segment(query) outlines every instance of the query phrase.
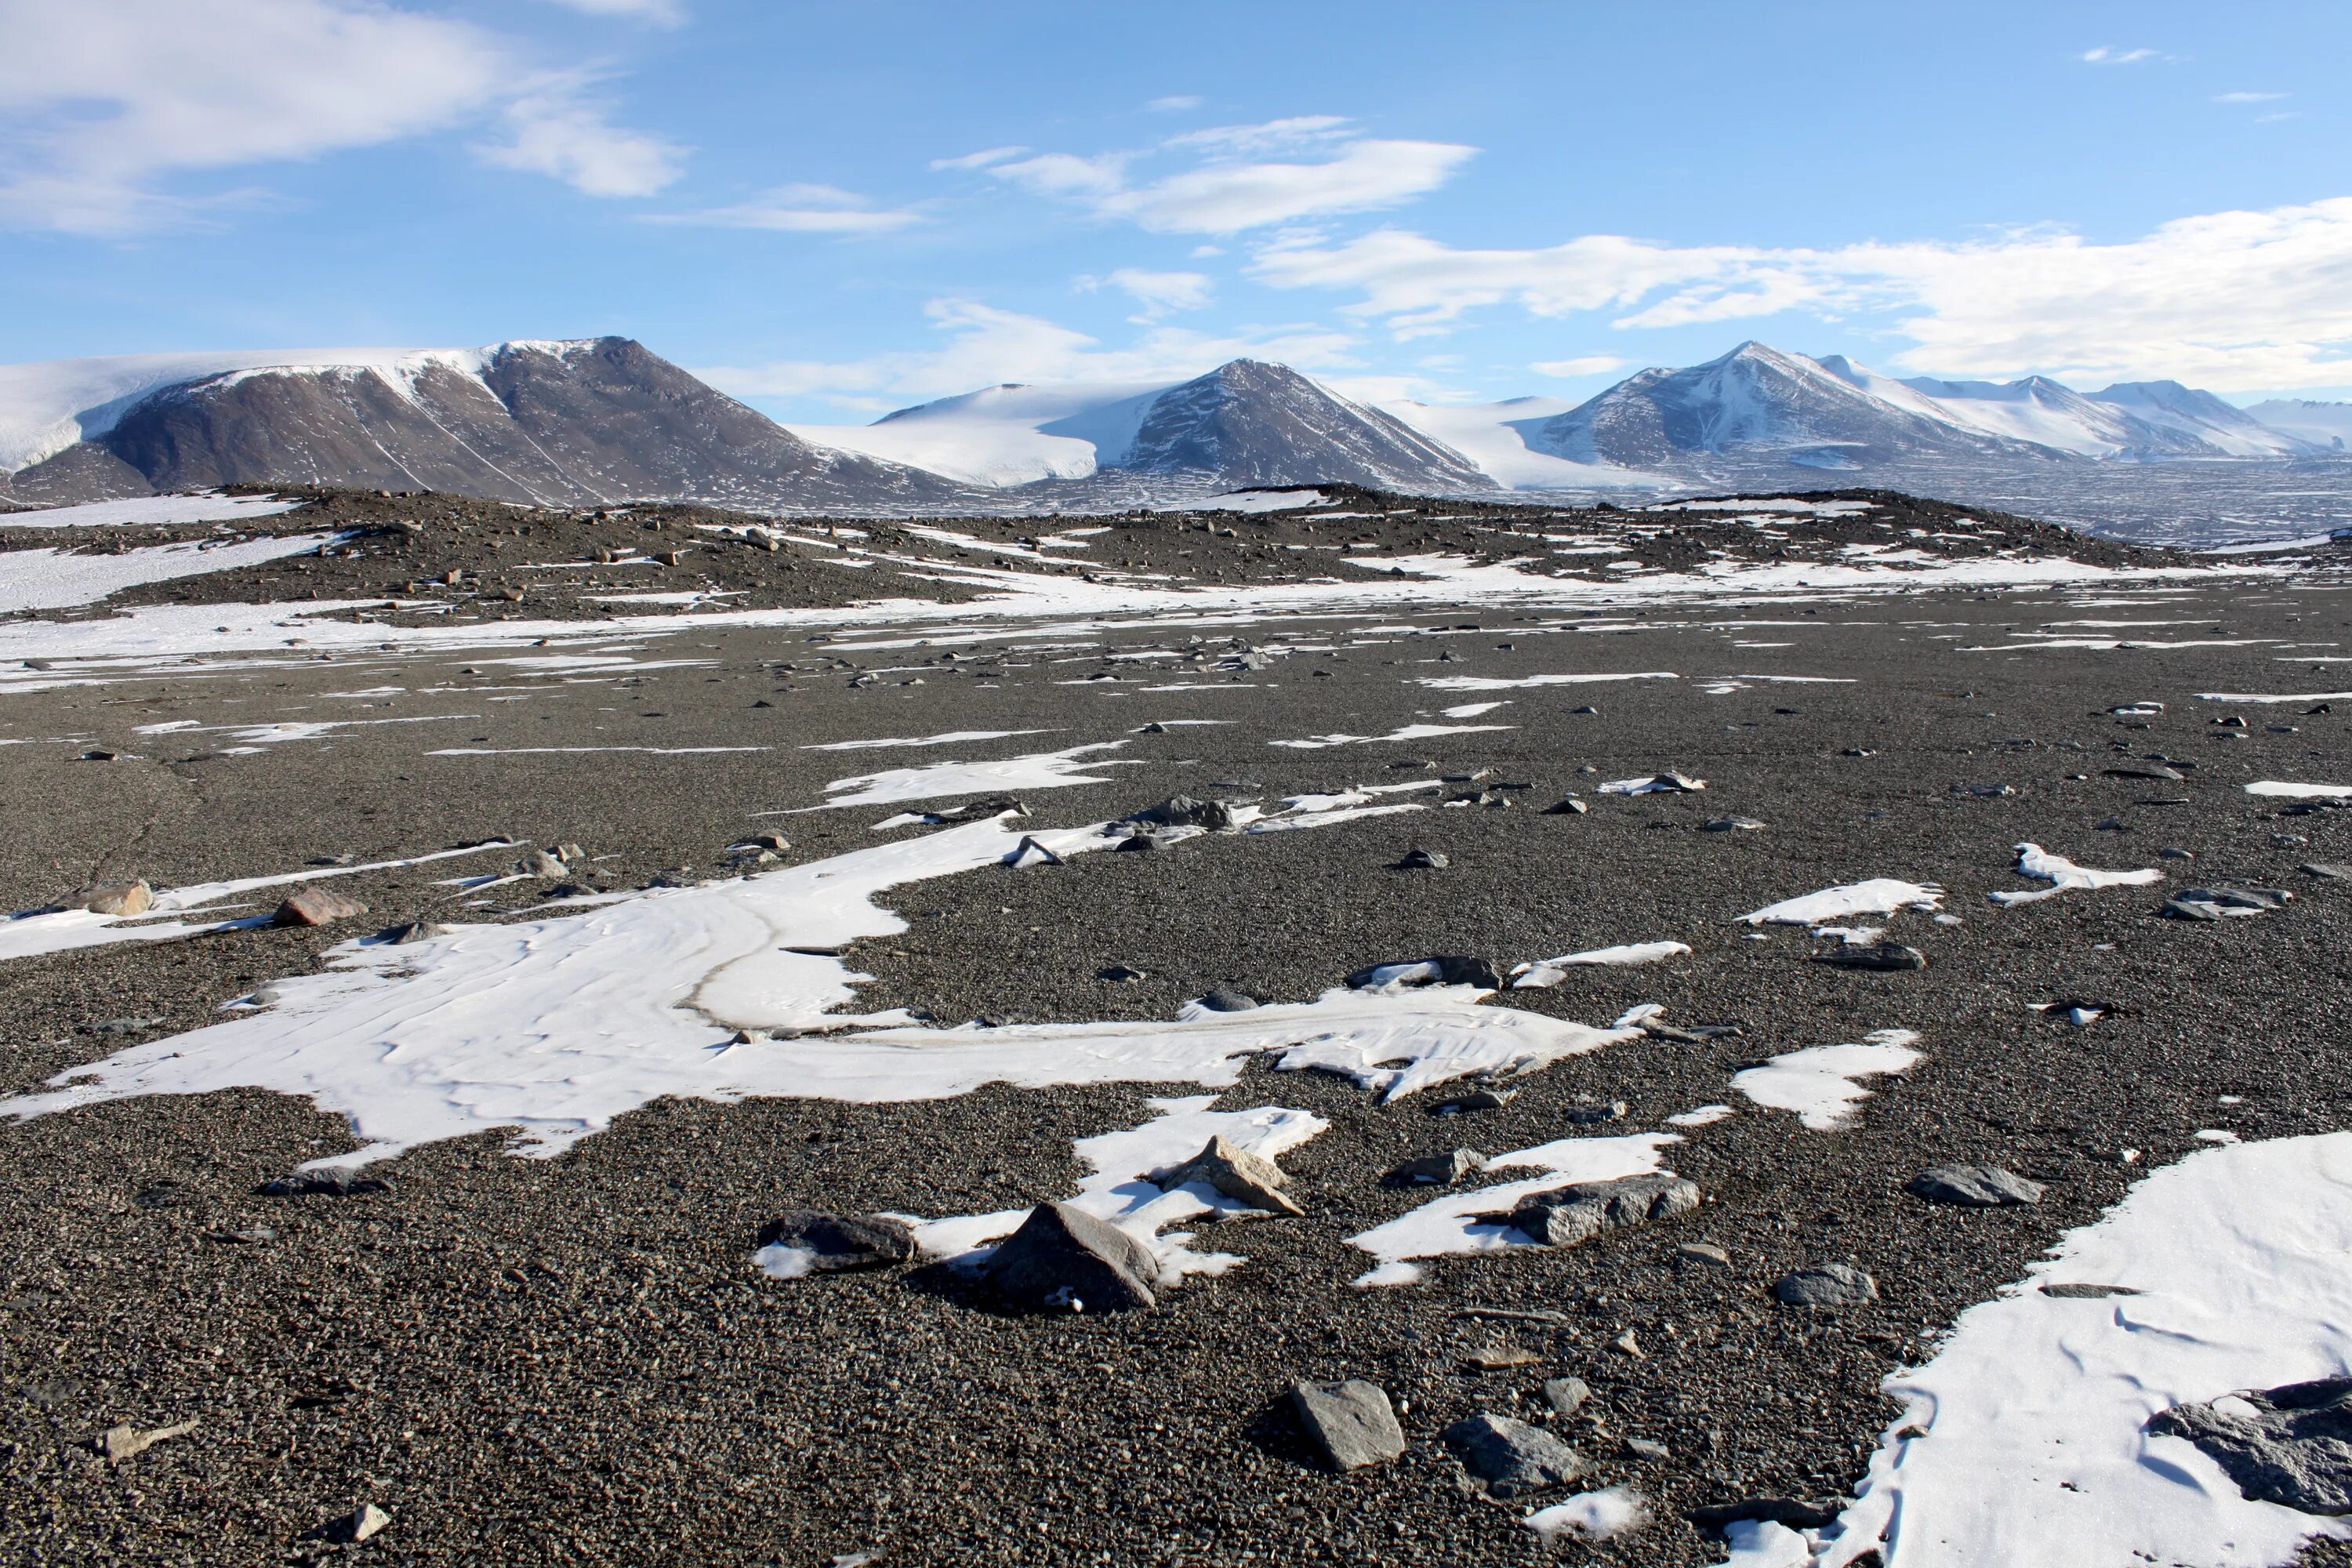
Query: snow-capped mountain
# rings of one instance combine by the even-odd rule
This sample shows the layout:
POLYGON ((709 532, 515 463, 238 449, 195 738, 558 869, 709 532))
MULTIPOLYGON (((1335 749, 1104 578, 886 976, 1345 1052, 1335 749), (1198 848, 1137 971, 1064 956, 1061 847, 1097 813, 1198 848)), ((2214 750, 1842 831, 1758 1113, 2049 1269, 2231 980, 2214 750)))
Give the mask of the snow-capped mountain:
POLYGON ((2242 412, 2270 429, 2335 452, 2352 449, 2352 403, 2273 399, 2249 406, 2242 412))
POLYGON ((2275 429, 2210 393, 2187 387, 2174 380, 2115 384, 2091 396, 2095 402, 2119 410, 2136 429, 2157 433, 2147 446, 2131 450, 2132 456, 2275 457, 2312 455, 2313 444, 2275 429))
POLYGON ((1171 385, 1075 384, 1044 387, 1010 384, 898 411, 867 426, 793 426, 807 439, 921 467, 974 483, 1008 487, 1045 480, 1158 479, 1232 488, 1340 482, 1424 493, 1493 489, 1496 482, 1474 459, 1394 414, 1342 397, 1286 366, 1238 359, 1192 380, 1171 385))
POLYGON ((1487 404, 1451 405, 1401 401, 1381 405, 1386 412, 1467 457, 1499 485, 1511 489, 1571 489, 1654 487, 1661 482, 1658 476, 1619 467, 1572 461, 1533 448, 1528 438, 1545 424, 1574 405, 1563 398, 1528 395, 1487 404))
POLYGON ((963 487, 928 471, 814 446, 625 338, 509 342, 481 349, 154 356, 0 367, 0 500, 35 505, 239 482, 315 483, 394 489, 439 489, 526 502, 562 505, 673 497, 763 508, 871 510, 952 501, 963 487))

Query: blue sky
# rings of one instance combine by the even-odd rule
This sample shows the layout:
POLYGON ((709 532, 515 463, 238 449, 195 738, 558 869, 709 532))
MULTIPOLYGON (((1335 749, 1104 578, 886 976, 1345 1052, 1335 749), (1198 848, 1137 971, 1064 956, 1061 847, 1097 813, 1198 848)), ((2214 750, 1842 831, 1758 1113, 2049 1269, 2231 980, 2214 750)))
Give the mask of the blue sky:
POLYGON ((1432 4, 800 4, 788 0, 517 0, 436 5, 322 0, 0 0, 0 361, 217 348, 431 345, 624 332, 778 416, 835 423, 999 380, 1170 380, 1244 353, 1286 360, 1359 395, 1439 399, 1588 395, 1642 364, 1695 363, 1750 337, 1906 374, 2105 380, 2169 375, 2234 395, 2352 395, 2352 10, 2341 5, 1432 4))

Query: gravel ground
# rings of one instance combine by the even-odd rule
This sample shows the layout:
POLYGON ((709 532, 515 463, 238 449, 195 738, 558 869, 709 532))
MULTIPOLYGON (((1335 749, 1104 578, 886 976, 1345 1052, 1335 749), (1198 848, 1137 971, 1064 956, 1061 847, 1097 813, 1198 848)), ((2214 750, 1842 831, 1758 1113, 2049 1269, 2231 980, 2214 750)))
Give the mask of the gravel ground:
MULTIPOLYGON (((931 670, 857 688, 793 632, 697 630, 638 642, 646 668, 573 679, 517 673, 492 650, 130 679, 10 697, 9 749, 0 889, 19 908, 99 876, 148 875, 160 885, 292 868, 320 854, 392 858, 494 835, 584 844, 619 888, 781 826, 796 861, 871 845, 888 807, 782 816, 855 772, 1123 738, 1108 784, 1029 794, 1038 826, 1072 826, 1237 781, 1255 796, 1493 769, 1518 802, 930 880, 892 895, 908 930, 856 949, 864 1001, 954 1020, 1160 1017, 1212 985, 1305 1001, 1366 963, 1460 952, 1511 961, 1621 942, 1680 939, 1696 952, 1650 969, 1587 971, 1508 1004, 1600 1024, 1638 1001, 1741 1031, 1696 1045, 1646 1038, 1551 1067, 1503 1110, 1438 1121, 1424 1096, 1384 1106, 1340 1078, 1253 1068, 1218 1104, 1310 1109, 1332 1127, 1285 1158, 1306 1217, 1234 1223, 1205 1238, 1249 1262, 1124 1317, 1008 1317, 946 1268, 776 1283, 748 1263, 758 1226, 788 1205, 971 1214, 1066 1196, 1082 1174, 1071 1140, 1142 1122, 1174 1084, 982 1092, 935 1103, 656 1102, 556 1160, 510 1159, 492 1137, 424 1147, 388 1168, 395 1191, 346 1198, 262 1198, 256 1184, 352 1142, 339 1119, 264 1091, 137 1100, 1 1126, 0 1562, 246 1564, 361 1552, 388 1563, 819 1564, 869 1550, 896 1563, 1712 1563, 1722 1556, 1680 1513, 1747 1495, 1843 1496, 1895 1408, 1876 1389, 1953 1320, 2210 1128, 2260 1139, 2346 1125, 2347 898, 2296 866, 2352 858, 2345 813, 2281 816, 2240 787, 2255 777, 2352 782, 2352 704, 2263 708, 2231 740, 2193 691, 2328 689, 2277 645, 1967 653, 2056 621, 2172 622, 2090 636, 2341 643, 2352 608, 2336 578, 2298 583, 2087 608, 2068 594, 1825 601, 1580 622, 1532 612, 1365 616, 1250 628, 1257 645, 1313 644, 1256 670, 1206 672, 1163 626, 991 644, 992 680, 928 665, 954 643, 851 658, 931 670), (1419 1201, 1377 1181, 1398 1159, 1467 1143, 1492 1153, 1559 1138, 1579 1100, 1624 1100, 1623 1133, 1732 1095, 1729 1073, 1776 1052, 1916 1027, 1926 1059, 1829 1134, 1750 1107, 1666 1152, 1709 1200, 1697 1213, 1562 1250, 1435 1261, 1422 1289, 1351 1290, 1369 1260, 1342 1241, 1419 1201), (1637 1536, 1549 1551, 1505 1508, 1469 1492, 1436 1433, 1475 1410, 1548 1423, 1659 1515, 1637 1536), (1942 882, 1963 924, 1892 923, 1931 967, 1873 975, 1813 964, 1800 931, 1753 941, 1727 918, 1776 899, 1873 875, 1942 882), (2023 838, 2098 867, 2165 866, 2296 889, 2288 910, 2213 926, 2158 920, 2153 889, 2080 892, 2007 912, 1988 904, 2023 838), (1294 1379, 1365 1376, 1404 1402, 1405 1460, 1342 1480, 1309 1464, 1281 1403, 1294 1379), (2051 1184, 2038 1208, 1979 1213, 1928 1208, 1901 1190, 1927 1164, 1995 1162, 2051 1184), (1673 680, 1450 693, 1405 683, 1426 676, 1664 670, 1841 678, 1852 685, 1673 680), (1779 1308, 1765 1288, 1787 1268, 1837 1259, 1868 1270, 1885 1299, 1837 1313, 1779 1308), (418 717, 242 751, 228 729, 138 735, 136 725, 418 717), (808 752, 828 742, 979 728, 1057 731, 954 750, 808 752), (1307 752, 1267 742, 1420 721, 1512 728, 1307 752), (1701 796, 1597 797, 1594 783, 1674 767, 1711 781, 1701 796), (108 1426, 201 1425, 117 1466, 88 1447, 108 1426), (361 1548, 304 1539, 365 1501, 394 1521, 361 1548), (2153 752, 2198 764, 2178 785, 2102 775, 2153 752), (1539 1385, 1570 1373, 1596 1390, 1576 1417, 1548 1416, 1539 1385), (2063 995, 2114 1004, 2088 1030, 2031 1010, 2063 995), (615 744, 756 752, 425 754, 615 744), (1391 869, 1416 844, 1448 855, 1444 871, 1391 869), (1729 1268, 1676 1261, 1695 1239, 1727 1248, 1729 1268), (1468 1359, 1500 1345, 1537 1359, 1495 1372, 1468 1359), (1452 721, 1435 711, 1475 698, 1510 705, 1452 721), (1727 812, 1767 823, 1755 832, 1699 832, 1727 812), (2168 704, 2153 721, 2105 712, 2140 698, 2168 704), (1588 815, 1541 814, 1576 790, 1588 815), (1171 718, 1230 723, 1130 733, 1171 718)), ((135 1040, 195 1026, 258 981, 310 970, 339 933, 259 930, 0 964, 0 1093, 18 1093, 135 1040)), ((457 912, 462 860, 349 879, 376 923, 457 912)), ((538 904, 543 884, 513 883, 467 918, 538 904)))

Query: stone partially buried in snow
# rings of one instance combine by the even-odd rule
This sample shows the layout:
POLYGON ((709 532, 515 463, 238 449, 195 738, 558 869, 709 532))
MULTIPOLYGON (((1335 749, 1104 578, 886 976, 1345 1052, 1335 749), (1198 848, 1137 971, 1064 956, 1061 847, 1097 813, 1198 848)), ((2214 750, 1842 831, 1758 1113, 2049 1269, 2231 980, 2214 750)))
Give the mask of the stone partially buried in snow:
POLYGON ((367 913, 366 906, 327 889, 308 888, 298 891, 284 900, 274 913, 271 923, 278 926, 320 927, 367 913))
POLYGON ((1383 1178, 1385 1184, 1392 1186, 1452 1185, 1485 1168, 1486 1159, 1480 1152, 1467 1148, 1457 1148, 1448 1152, 1409 1160, 1391 1169, 1383 1178))
POLYGON ((1659 1173, 1575 1184, 1528 1198, 1507 1220, 1535 1241, 1556 1247, 1571 1247, 1606 1231, 1688 1213, 1699 1205, 1700 1190, 1687 1179, 1659 1173))
POLYGON ((1199 999, 1202 1007, 1212 1012, 1228 1013, 1255 1010, 1261 1005, 1256 999, 1244 994, 1229 990, 1221 989, 1211 991, 1199 999))
POLYGON ((1012 1303, 1036 1310, 1101 1312, 1149 1308, 1156 1304, 1151 1284, 1160 1272, 1157 1257, 1146 1244, 1121 1227, 1064 1202, 1035 1206, 1022 1225, 988 1259, 985 1276, 1012 1303))
POLYGON ((1658 793, 1693 793, 1706 790, 1706 781, 1675 773, 1664 773, 1645 777, 1604 783, 1599 786, 1601 793, 1627 795, 1658 793))
POLYGON ((2172 918, 2206 921, 2258 916, 2282 908, 2294 898, 2291 892, 2279 889, 2219 885, 2209 888, 2187 889, 2168 899, 2161 912, 2172 918))
POLYGON ((1993 1165, 1949 1165, 1931 1168, 1912 1178, 1905 1190, 1927 1202, 1958 1206, 1993 1207, 2037 1205, 2042 1199, 2043 1185, 1993 1165))
POLYGON ((1394 866, 1399 869, 1442 869, 1450 867, 1450 858, 1442 852, 1417 847, 1407 852, 1394 866))
POLYGON ((1776 1281, 1771 1289, 1774 1298, 1784 1305, 1811 1307, 1859 1305, 1876 1301, 1880 1297, 1874 1281, 1870 1276, 1843 1263, 1831 1263, 1793 1271, 1776 1281))
POLYGON ((102 915, 120 917, 134 916, 147 911, 152 906, 152 889, 143 879, 131 881, 87 886, 59 898, 55 907, 61 910, 85 910, 102 915))
POLYGON ((1923 970, 1927 967, 1927 959, 1918 950, 1892 941, 1882 941, 1874 943, 1847 944, 1812 955, 1812 962, 1855 970, 1886 973, 1923 970))
POLYGON ((264 1183, 257 1190, 265 1196, 349 1196, 394 1191, 394 1184, 388 1178, 370 1175, 346 1169, 324 1168, 297 1172, 264 1183))
POLYGON ((1242 1148, 1221 1133, 1213 1136, 1200 1153, 1185 1163, 1153 1174, 1152 1181, 1166 1189, 1192 1183, 1202 1184, 1235 1201, 1271 1213, 1297 1215, 1304 1211, 1280 1190, 1288 1179, 1273 1161, 1242 1148))
POLYGON ((1480 1413, 1449 1426, 1442 1436, 1470 1474, 1483 1483, 1491 1496, 1506 1499, 1571 1484, 1586 1471, 1585 1460, 1576 1450, 1540 1429, 1513 1418, 1480 1413))
POLYGON ((908 1260, 916 1250, 912 1231, 903 1223, 881 1216, 848 1216, 811 1209, 793 1209, 770 1221, 758 1234, 759 1247, 781 1247, 805 1257, 804 1272, 822 1273, 886 1267, 908 1260))
POLYGON ((2158 1413, 2147 1423, 2148 1432, 2185 1438, 2212 1458, 2248 1500, 2274 1503, 2306 1513, 2333 1516, 2352 1513, 2352 1378, 2332 1378, 2231 1394, 2210 1402, 2183 1404, 2158 1413))
POLYGON ((1221 800, 1199 800, 1180 794, 1158 805, 1134 813, 1126 820, 1164 826, 1194 826, 1213 830, 1230 829, 1234 825, 1234 816, 1230 807, 1221 800))
POLYGON ((1386 1391, 1360 1378, 1335 1382, 1300 1382, 1291 1389, 1292 1406, 1302 1429, 1331 1468, 1344 1473, 1373 1465, 1393 1462, 1405 1452, 1405 1440, 1386 1391))
POLYGON ((1470 985, 1488 990, 1501 990, 1504 978, 1491 960, 1473 955, 1438 955, 1426 960, 1376 964, 1353 972, 1346 977, 1346 984, 1353 989, 1375 989, 1392 984, 1425 984, 1470 985))

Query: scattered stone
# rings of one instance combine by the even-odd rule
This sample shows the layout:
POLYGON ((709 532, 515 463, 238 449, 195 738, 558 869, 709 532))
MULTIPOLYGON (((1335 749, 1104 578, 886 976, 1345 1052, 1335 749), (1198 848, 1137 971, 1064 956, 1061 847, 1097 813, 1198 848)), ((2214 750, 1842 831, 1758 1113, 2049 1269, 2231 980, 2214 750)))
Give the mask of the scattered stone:
POLYGON ((1660 793, 1693 793, 1706 790, 1706 781, 1670 772, 1601 786, 1602 793, 1632 795, 1660 793))
POLYGON ((1727 816, 1709 819, 1702 825, 1702 831, 1716 833, 1760 830, 1766 827, 1766 824, 1754 818, 1739 816, 1727 816))
POLYGON ((162 1024, 163 1020, 159 1017, 125 1017, 85 1025, 81 1026, 84 1033, 115 1036, 125 1036, 145 1032, 162 1024))
POLYGON ((1481 1414, 1460 1420, 1446 1428, 1442 1436, 1470 1474, 1485 1484, 1489 1495, 1505 1499, 1570 1484, 1584 1473, 1587 1464, 1577 1451, 1540 1429, 1509 1417, 1481 1414))
POLYGON ((2185 848, 2177 847, 2167 847, 2158 850, 2158 858, 2187 860, 2195 858, 2193 852, 2185 848))
POLYGON ((108 916, 131 916, 146 912, 152 905, 152 889, 143 879, 127 882, 91 885, 75 890, 59 899, 54 906, 59 910, 78 910, 108 916))
POLYGON ((2102 831, 2123 832, 2130 831, 2130 825, 2120 816, 2110 816, 2094 824, 2094 830, 2102 831))
POLYGON ((1912 1178, 1905 1191, 1927 1202, 1948 1205, 1983 1208, 2037 1205, 2045 1191, 2043 1185, 1993 1165, 1949 1165, 1931 1168, 1912 1178))
POLYGON ((1155 1306, 1151 1282, 1159 1277, 1159 1258, 1149 1246, 1123 1228, 1066 1203, 1055 1202, 1035 1206, 1014 1234, 992 1252, 986 1265, 986 1276, 1009 1300, 1031 1310, 1104 1312, 1155 1306))
POLYGON ((162 1427, 142 1430, 128 1425, 120 1425, 108 1428, 93 1444, 110 1463, 121 1464, 161 1442, 183 1436, 196 1429, 201 1422, 191 1420, 162 1427))
POLYGON ((2352 880, 2352 865, 2323 863, 2305 863, 2298 869, 2305 874, 2326 880, 2352 880))
POLYGON ((1305 1212, 1281 1190, 1288 1179, 1273 1161, 1241 1147, 1219 1133, 1190 1163, 1153 1174, 1152 1181, 1165 1189, 1197 1181, 1236 1201, 1271 1213, 1297 1215, 1305 1212))
POLYGON ((363 1175, 347 1169, 323 1168, 297 1172, 266 1182, 257 1190, 261 1195, 275 1197, 322 1195, 340 1197, 395 1191, 389 1178, 363 1175))
POLYGON ((78 760, 98 762, 111 762, 119 759, 119 753, 110 750, 100 749, 90 749, 80 752, 78 760))
POLYGON ((1644 1359, 1634 1328, 1629 1327, 1610 1342, 1610 1349, 1633 1359, 1644 1359))
POLYGON ((1576 1246, 1606 1230, 1671 1217, 1698 1207, 1700 1190, 1687 1179, 1660 1173, 1575 1184, 1529 1197, 1503 1219, 1539 1243, 1558 1247, 1576 1246))
POLYGON ((1571 715, 1585 716, 1600 716, 1601 710, 1595 705, 1586 704, 1568 710, 1571 715))
POLYGON ((275 1240, 278 1235, 273 1228, 266 1226, 249 1226, 234 1229, 209 1231, 205 1233, 207 1239, 216 1242, 239 1245, 260 1245, 275 1240))
POLYGON ((1713 1033, 1724 1032, 1719 1029, 1702 1032, 1683 1029, 1665 1023, 1654 1016, 1646 1016, 1636 1021, 1635 1026, 1648 1037, 1676 1044, 1703 1045, 1713 1033))
POLYGON ((1521 1346, 1495 1344, 1484 1347, 1465 1357, 1465 1364, 1478 1371, 1496 1371, 1533 1364, 1542 1360, 1541 1356, 1521 1346))
POLYGON ((282 901, 273 915, 271 923, 278 926, 319 927, 367 913, 366 906, 327 889, 306 887, 282 901))
POLYGON ((1831 1263, 1793 1271, 1776 1281, 1771 1288, 1774 1298, 1784 1305, 1811 1307, 1859 1305, 1877 1300, 1879 1293, 1874 1279, 1844 1263, 1831 1263))
POLYGON ((2283 832, 2275 832, 2270 835, 2270 841, 2273 846, 2278 847, 2294 847, 2307 846, 2309 842, 2307 836, 2283 832))
POLYGON ((1520 1091, 1517 1089, 1489 1089, 1478 1090, 1439 1104, 1433 1108, 1433 1113, 1440 1116, 1502 1109, 1517 1098, 1520 1091))
POLYGON ((1391 984, 1469 985, 1489 990, 1501 990, 1503 978, 1490 959, 1467 955, 1440 955, 1423 961, 1372 965, 1349 973, 1345 983, 1351 988, 1374 988, 1391 984))
POLYGON ((2017 793, 2013 787, 2006 784, 1995 783, 1957 784, 1952 786, 1953 793, 1980 798, 1996 798, 2012 796, 2017 793))
POLYGON ((1399 869, 1442 869, 1450 866, 1450 858, 1444 853, 1416 847, 1406 853, 1394 867, 1399 869))
POLYGON ((1875 750, 1862 748, 1846 748, 1841 754, 1850 758, 1868 758, 1876 755, 1875 750))
POLYGON ((1546 808, 1544 815, 1583 815, 1588 813, 1590 807, 1586 802, 1574 796, 1568 796, 1550 807, 1546 808))
POLYGON ((1210 1011, 1227 1013, 1249 1011, 1257 1009, 1261 1004, 1255 998, 1236 991, 1219 989, 1209 992, 1199 999, 1201 1005, 1210 1011))
POLYGON ((543 849, 534 851, 519 863, 518 869, 530 876, 543 879, 563 879, 569 873, 563 860, 543 849))
POLYGON ((1592 1125, 1621 1119, 1628 1113, 1629 1108, 1627 1102, 1617 1100, 1609 1102, 1581 1101, 1570 1105, 1564 1112, 1566 1121, 1572 1125, 1592 1125))
POLYGON ((1113 847, 1114 852, 1147 852, 1157 851, 1168 847, 1168 843, 1160 836, 1137 826, 1113 847))
POLYGON ((1683 1242, 1675 1248, 1675 1256, 1680 1263, 1726 1268, 1731 1268, 1732 1258, 1727 1250, 1717 1245, 1704 1242, 1683 1242))
POLYGON ((1393 1168, 1382 1179, 1390 1186, 1453 1185, 1485 1168, 1486 1159, 1479 1151, 1467 1148, 1457 1148, 1449 1152, 1410 1160, 1393 1168))
MULTIPOLYGON (((788 852, 792 847, 790 841, 781 835, 772 832, 751 835, 746 841, 749 845, 778 854, 788 852)), ((577 858, 577 854, 565 854, 566 860, 577 858)), ((565 849, 573 849, 577 847, 565 846, 565 849)))
POLYGON ((2182 1404, 2158 1413, 2147 1423, 2147 1431, 2188 1439, 2214 1459, 2248 1500, 2272 1502, 2311 1514, 2338 1516, 2352 1513, 2352 1378, 2331 1378, 2227 1394, 2211 1402, 2182 1404))
POLYGON ((1292 1408, 1302 1429, 1331 1468, 1345 1473, 1374 1465, 1393 1462, 1403 1455, 1406 1444, 1388 1394, 1377 1385, 1357 1378, 1333 1382, 1300 1382, 1291 1389, 1292 1408))
POLYGON ((1794 1531, 1824 1529, 1837 1519, 1843 1509, 1839 1503, 1760 1497, 1739 1500, 1734 1502, 1703 1506, 1687 1510, 1684 1517, 1700 1531, 1720 1535, 1732 1524, 1748 1521, 1768 1521, 1794 1531))
POLYGON ((354 1544, 365 1542, 383 1531, 392 1522, 391 1515, 373 1503, 365 1503, 352 1512, 327 1521, 310 1532, 311 1538, 336 1544, 354 1544))
POLYGON ((808 1256, 807 1272, 827 1273, 887 1267, 909 1260, 917 1250, 912 1231, 902 1222, 879 1215, 850 1216, 805 1208, 790 1210, 762 1226, 757 1237, 760 1247, 781 1245, 808 1256))
POLYGON ((2104 775, 2111 778, 2177 782, 2182 781, 2186 776, 2175 768, 2160 763, 2145 764, 2120 764, 2101 770, 2104 775))
POLYGON ((1888 940, 1868 944, 1844 944, 1832 950, 1812 954, 1812 962, 1851 969, 1881 972, 1916 971, 1927 968, 1927 958, 1916 949, 1888 940))
POLYGON ((1671 1458, 1671 1451, 1667 1447, 1654 1440, 1638 1437, 1627 1437, 1624 1442, 1624 1447, 1629 1457, 1636 1459, 1661 1463, 1671 1458))
POLYGON ((1211 830, 1228 830, 1234 826, 1232 810, 1223 801, 1213 799, 1202 802, 1180 794, 1158 805, 1132 814, 1127 820, 1163 826, 1194 826, 1211 830))
POLYGON ((2084 1282, 2046 1282, 2038 1287, 2043 1295, 2060 1299, 2102 1300, 2118 1296, 2136 1296, 2144 1293, 2137 1289, 2109 1284, 2084 1282))
POLYGON ((1495 770, 1491 768, 1482 768, 1472 772, 1441 774, 1441 781, 1449 784, 1468 784, 1483 782, 1491 778, 1495 770))
POLYGON ((1147 978, 1145 972, 1124 964, 1112 964, 1098 970, 1096 977, 1099 980, 1118 984, 1131 984, 1138 983, 1147 978))
POLYGON ((1003 863, 1015 868, 1024 868, 1031 864, 1060 865, 1064 863, 1060 856, 1031 836, 1024 835, 1013 851, 1005 857, 1003 863))
POLYGON ((942 824, 973 821, 1008 815, 1024 818, 1029 815, 1021 801, 1008 795, 992 795, 955 806, 930 810, 927 815, 942 824))
POLYGON ((1170 732, 1166 724, 1157 721, 1153 721, 1139 728, 1135 732, 1150 734, 1164 734, 1170 732))
POLYGON ((1547 1404, 1556 1415, 1565 1417, 1574 1415, 1591 1399, 1592 1391, 1583 1379, 1571 1375, 1548 1380, 1543 1384, 1543 1392, 1547 1404))
POLYGON ((2285 889, 2218 885, 2214 887, 2185 889, 2168 900, 2161 912, 2170 917, 2205 921, 2257 916, 2278 910, 2294 897, 2285 889))

